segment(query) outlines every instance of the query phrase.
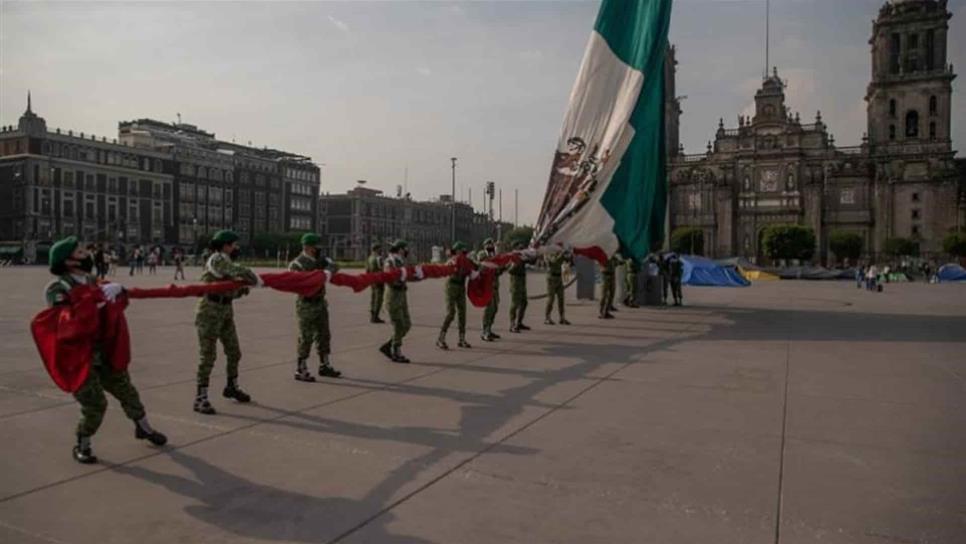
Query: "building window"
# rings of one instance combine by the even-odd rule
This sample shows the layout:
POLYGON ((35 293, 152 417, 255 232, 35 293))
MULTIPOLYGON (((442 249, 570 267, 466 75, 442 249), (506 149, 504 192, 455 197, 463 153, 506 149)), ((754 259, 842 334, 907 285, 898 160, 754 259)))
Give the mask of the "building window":
POLYGON ((911 210, 911 219, 916 220, 920 219, 920 210, 916 209, 912 209, 914 210, 911 210))
POLYGON ((905 135, 908 138, 917 138, 919 134, 919 121, 918 112, 915 110, 911 110, 907 112, 905 122, 906 122, 905 135))
POLYGON ((931 117, 937 115, 938 109, 938 98, 934 95, 930 96, 929 103, 929 113, 931 117))
POLYGON ((854 189, 842 189, 840 193, 840 204, 855 204, 855 194, 854 189))
POLYGON ((897 33, 892 33, 890 41, 890 58, 889 63, 890 69, 890 73, 895 74, 899 73, 901 48, 901 36, 897 33))
POLYGON ((918 236, 920 233, 920 227, 917 225, 913 225, 911 228, 911 234, 914 236, 918 236))
POLYGON ((930 122, 929 127, 929 135, 930 139, 935 140, 936 138, 936 123, 934 122, 930 122))
POLYGON ((895 118, 897 113, 897 104, 895 99, 890 99, 889 104, 889 113, 890 117, 895 118))
POLYGON ((920 196, 918 192, 915 192, 911 194, 911 200, 914 202, 919 202, 920 200, 920 196))

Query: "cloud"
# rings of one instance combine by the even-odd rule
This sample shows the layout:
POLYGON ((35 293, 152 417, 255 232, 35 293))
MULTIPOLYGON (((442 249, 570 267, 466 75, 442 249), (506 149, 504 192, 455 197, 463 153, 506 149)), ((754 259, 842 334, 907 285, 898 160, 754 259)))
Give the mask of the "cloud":
POLYGON ((416 72, 419 74, 423 76, 428 76, 432 75, 432 71, 429 67, 423 66, 421 66, 416 68, 416 72))
POLYGON ((347 24, 343 20, 338 19, 331 15, 328 15, 328 20, 336 27, 340 30, 344 32, 349 32, 349 28, 347 24))
POLYGON ((522 51, 519 55, 520 58, 526 61, 539 61, 543 59, 544 55, 541 50, 533 49, 522 51))

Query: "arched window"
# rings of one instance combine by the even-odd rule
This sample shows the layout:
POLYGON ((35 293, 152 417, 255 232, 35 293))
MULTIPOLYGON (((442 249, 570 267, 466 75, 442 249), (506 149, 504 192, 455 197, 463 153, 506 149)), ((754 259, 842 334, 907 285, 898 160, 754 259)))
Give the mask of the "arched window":
POLYGON ((889 104, 889 113, 890 117, 895 117, 897 113, 897 107, 896 100, 894 99, 890 99, 889 104))
POLYGON ((931 116, 937 115, 938 110, 938 102, 937 97, 934 95, 929 98, 929 112, 931 116))
POLYGON ((787 179, 786 182, 786 190, 789 191, 794 191, 795 189, 795 178, 793 173, 788 173, 787 179))
POLYGON ((744 178, 743 184, 745 192, 746 191, 750 191, 751 187, 750 177, 746 175, 744 178))
POLYGON ((906 122, 905 131, 905 136, 908 138, 917 138, 919 135, 919 118, 917 110, 911 110, 907 112, 905 122, 906 122))
POLYGON ((889 140, 893 142, 896 138, 896 127, 894 124, 889 126, 889 140))

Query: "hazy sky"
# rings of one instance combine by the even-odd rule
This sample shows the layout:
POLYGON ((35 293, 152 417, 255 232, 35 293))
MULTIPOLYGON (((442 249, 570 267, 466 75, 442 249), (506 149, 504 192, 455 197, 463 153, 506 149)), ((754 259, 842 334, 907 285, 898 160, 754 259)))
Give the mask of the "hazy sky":
MULTIPOLYGON (((32 89, 34 108, 50 126, 116 138, 117 121, 145 117, 173 121, 177 116, 225 139, 307 154, 323 166, 323 191, 344 192, 361 179, 392 194, 408 166, 408 188, 417 199, 429 199, 450 191, 450 156, 458 156, 457 196, 465 199, 471 187, 475 207, 482 208, 482 187, 490 179, 503 189, 503 217, 513 221, 513 189, 520 189, 520 222, 535 221, 566 104, 599 2, 291 2, 49 3, 0 1, 0 124, 15 124, 24 107, 26 91, 32 89)), ((788 105, 810 123, 819 108, 840 146, 858 144, 865 129, 864 95, 869 76, 871 22, 884 0, 772 0, 772 62, 788 82, 788 105)), ((670 37, 678 49, 678 94, 683 96, 682 140, 688 152, 702 152, 722 116, 728 126, 736 125, 738 113, 749 111, 764 65, 764 0, 675 0, 670 37)), ((966 66, 966 0, 951 0, 950 60, 961 73, 966 66)), ((966 136, 962 75, 954 84, 954 145, 963 148, 966 136)))

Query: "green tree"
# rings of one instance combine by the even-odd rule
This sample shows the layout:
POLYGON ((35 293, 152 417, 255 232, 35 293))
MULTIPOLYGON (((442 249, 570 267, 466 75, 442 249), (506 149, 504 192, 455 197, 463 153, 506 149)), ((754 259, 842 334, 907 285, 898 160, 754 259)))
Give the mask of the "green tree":
POLYGON ((944 252, 952 256, 961 258, 966 257, 966 232, 960 232, 956 233, 952 233, 946 236, 943 241, 943 248, 944 252))
POLYGON ((917 256, 919 253, 919 243, 906 238, 895 237, 884 240, 883 252, 888 255, 896 257, 905 256, 917 256))
POLYGON ((533 236, 534 229, 529 226, 522 226, 511 229, 504 233, 502 240, 504 250, 511 250, 517 242, 520 242, 528 246, 533 236))
POLYGON ((766 255, 774 260, 781 259, 788 259, 809 260, 814 255, 816 243, 814 231, 810 228, 797 225, 774 225, 766 228, 764 232, 763 241, 766 255))
POLYGON ((838 259, 847 259, 853 262, 857 260, 861 255, 864 247, 864 241, 862 236, 858 233, 847 231, 837 230, 829 234, 829 248, 835 255, 838 259))
POLYGON ((257 255, 261 256, 267 253, 272 256, 279 250, 283 251, 296 252, 301 250, 300 238, 305 233, 301 232, 271 233, 264 232, 254 235, 252 243, 252 247, 257 255))
POLYGON ((672 232, 670 240, 670 247, 671 251, 681 254, 685 254, 704 255, 704 235, 702 229, 695 227, 678 227, 672 232))

